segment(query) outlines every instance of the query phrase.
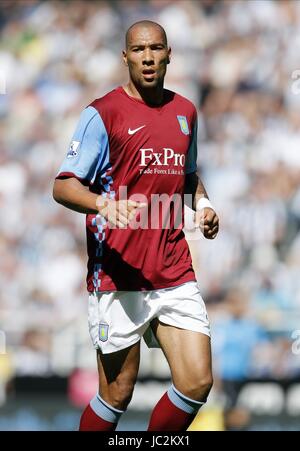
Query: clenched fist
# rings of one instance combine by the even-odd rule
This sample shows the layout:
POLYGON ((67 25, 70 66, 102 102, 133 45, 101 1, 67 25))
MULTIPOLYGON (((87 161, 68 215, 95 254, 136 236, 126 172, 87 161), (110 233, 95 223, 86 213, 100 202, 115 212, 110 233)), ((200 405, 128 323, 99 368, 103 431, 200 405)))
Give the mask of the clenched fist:
POLYGON ((104 198, 100 195, 99 195, 96 202, 96 205, 100 214, 114 227, 121 228, 126 228, 137 213, 138 209, 146 206, 146 203, 137 202, 130 200, 121 200, 117 201, 113 199, 104 198))
POLYGON ((207 207, 195 212, 195 227, 199 227, 203 234, 205 238, 209 239, 213 239, 217 236, 219 228, 219 220, 218 216, 215 211, 211 208, 207 207))

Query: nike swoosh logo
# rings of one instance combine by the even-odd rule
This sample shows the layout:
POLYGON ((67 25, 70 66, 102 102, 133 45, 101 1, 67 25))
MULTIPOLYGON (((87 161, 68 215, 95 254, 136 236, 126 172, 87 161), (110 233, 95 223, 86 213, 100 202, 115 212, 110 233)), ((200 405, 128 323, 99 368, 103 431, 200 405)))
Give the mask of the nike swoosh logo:
POLYGON ((128 134, 131 135, 135 134, 135 133, 146 126, 147 125, 143 125, 139 127, 133 130, 132 131, 129 127, 128 131, 128 134))

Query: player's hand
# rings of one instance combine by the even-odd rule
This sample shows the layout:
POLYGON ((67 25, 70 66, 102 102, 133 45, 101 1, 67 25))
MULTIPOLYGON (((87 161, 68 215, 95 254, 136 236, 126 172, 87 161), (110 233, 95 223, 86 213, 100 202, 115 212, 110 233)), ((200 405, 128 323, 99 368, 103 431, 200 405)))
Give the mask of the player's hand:
POLYGON ((210 208, 204 208, 199 211, 196 211, 195 216, 195 226, 200 228, 205 238, 209 239, 213 239, 217 236, 219 228, 219 220, 218 216, 214 210, 210 208))
POLYGON ((114 227, 121 228, 126 228, 131 221, 135 216, 138 210, 139 209, 146 206, 146 203, 131 201, 133 200, 123 200, 117 201, 113 199, 108 199, 101 196, 98 196, 96 203, 97 208, 100 214, 108 221, 109 225, 114 227))

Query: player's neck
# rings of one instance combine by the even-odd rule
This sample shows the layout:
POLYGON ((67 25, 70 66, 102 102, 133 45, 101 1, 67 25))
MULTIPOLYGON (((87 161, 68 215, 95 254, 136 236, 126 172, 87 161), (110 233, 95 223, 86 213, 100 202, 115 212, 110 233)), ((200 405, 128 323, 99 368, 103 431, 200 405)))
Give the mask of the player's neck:
POLYGON ((155 105, 160 106, 163 102, 164 95, 163 90, 163 86, 156 87, 152 89, 147 89, 137 88, 130 80, 127 85, 124 86, 124 89, 129 96, 142 100, 147 104, 151 105, 155 105))

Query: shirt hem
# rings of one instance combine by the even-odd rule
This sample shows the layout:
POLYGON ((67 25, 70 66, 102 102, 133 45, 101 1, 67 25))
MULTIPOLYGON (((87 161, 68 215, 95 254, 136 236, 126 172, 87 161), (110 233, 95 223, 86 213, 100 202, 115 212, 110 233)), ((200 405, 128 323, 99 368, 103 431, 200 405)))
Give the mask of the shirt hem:
POLYGON ((109 287, 105 289, 97 288, 99 289, 87 289, 88 293, 107 292, 131 291, 134 292, 140 291, 143 292, 149 292, 154 291, 171 288, 175 288, 185 284, 189 282, 197 282, 196 278, 194 275, 193 277, 187 278, 182 280, 182 281, 161 285, 154 285, 152 289, 151 290, 142 288, 140 289, 123 289, 109 288, 109 287))

